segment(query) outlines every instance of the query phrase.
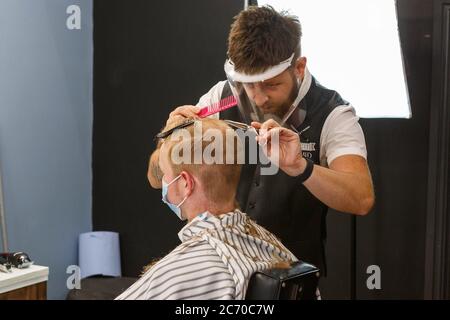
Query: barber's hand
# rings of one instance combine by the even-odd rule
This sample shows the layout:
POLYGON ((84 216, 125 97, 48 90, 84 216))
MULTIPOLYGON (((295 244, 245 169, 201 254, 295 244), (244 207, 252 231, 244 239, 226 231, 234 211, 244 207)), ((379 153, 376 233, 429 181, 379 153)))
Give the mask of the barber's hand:
POLYGON ((200 111, 200 108, 196 106, 190 105, 186 105, 178 107, 176 109, 169 114, 169 117, 166 123, 166 128, 170 127, 171 125, 172 124, 183 120, 187 118, 193 118, 197 119, 200 117, 196 114, 200 111))
POLYGON ((253 122, 251 124, 254 128, 259 129, 259 136, 256 137, 257 141, 263 146, 263 150, 266 156, 273 162, 278 163, 279 168, 287 174, 291 176, 298 176, 303 172, 306 167, 306 160, 302 157, 300 139, 299 135, 295 132, 286 128, 282 127, 274 120, 270 119, 263 123, 253 122), (278 159, 275 159, 276 151, 276 147, 278 150, 278 159), (278 143, 276 138, 278 134, 278 143))

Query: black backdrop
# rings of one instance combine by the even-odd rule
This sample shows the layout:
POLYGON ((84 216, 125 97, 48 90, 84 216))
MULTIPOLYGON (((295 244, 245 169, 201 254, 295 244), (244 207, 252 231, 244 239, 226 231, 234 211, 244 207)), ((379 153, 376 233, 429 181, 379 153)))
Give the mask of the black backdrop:
POLYGON ((152 259, 165 255, 178 244, 177 232, 183 225, 161 201, 161 191, 152 189, 147 182, 146 175, 149 154, 154 148, 153 136, 161 129, 170 111, 176 106, 184 104, 195 104, 200 96, 214 83, 223 79, 223 66, 226 56, 226 40, 232 17, 241 10, 244 1, 216 0, 174 1, 122 0, 94 1, 94 122, 93 145, 93 230, 112 230, 120 233, 123 275, 137 275, 143 266, 152 259))
MULTIPOLYGON (((166 254, 178 244, 177 232, 183 226, 161 202, 160 190, 151 189, 146 179, 148 156, 154 148, 152 137, 161 127, 173 107, 184 104, 195 104, 200 96, 215 82, 223 79, 223 64, 226 54, 226 39, 232 17, 243 7, 243 1, 230 0, 154 1, 96 0, 94 4, 94 126, 93 149, 93 229, 119 231, 121 239, 122 269, 124 275, 136 276, 144 265, 152 259, 166 254)), ((363 119, 361 123, 365 131, 369 155, 369 161, 376 189, 377 202, 372 214, 356 221, 356 242, 351 242, 350 233, 352 226, 350 216, 331 212, 328 221, 329 240, 327 245, 329 276, 322 283, 322 292, 325 298, 351 298, 353 284, 355 298, 423 298, 428 142, 430 102, 432 1, 398 0, 400 34, 404 52, 413 115, 413 119, 363 119), (370 291, 366 287, 366 268, 373 264, 381 266, 381 290, 370 291), (356 257, 356 267, 352 276, 352 256, 356 257)), ((381 103, 389 103, 389 99, 374 87, 374 98, 381 103)))

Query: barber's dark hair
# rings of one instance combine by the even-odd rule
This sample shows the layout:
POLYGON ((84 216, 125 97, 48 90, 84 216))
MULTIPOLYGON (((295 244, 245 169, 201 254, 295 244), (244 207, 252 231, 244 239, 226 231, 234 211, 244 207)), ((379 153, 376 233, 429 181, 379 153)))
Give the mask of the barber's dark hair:
POLYGON ((234 64, 236 71, 242 72, 248 74, 254 74, 263 72, 272 66, 276 65, 290 57, 294 51, 295 53, 293 63, 301 55, 301 37, 302 33, 300 23, 297 17, 290 15, 285 11, 278 13, 273 7, 269 6, 258 7, 256 6, 250 6, 235 16, 231 28, 228 39, 228 56, 234 64))

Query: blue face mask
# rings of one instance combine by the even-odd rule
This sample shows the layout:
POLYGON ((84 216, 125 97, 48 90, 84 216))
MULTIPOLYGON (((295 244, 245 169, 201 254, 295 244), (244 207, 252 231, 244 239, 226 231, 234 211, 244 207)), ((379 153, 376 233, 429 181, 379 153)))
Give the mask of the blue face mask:
POLYGON ((184 203, 188 196, 187 196, 177 205, 170 203, 167 198, 168 191, 168 187, 174 182, 182 176, 178 174, 178 176, 171 181, 172 182, 166 183, 162 178, 162 201, 169 206, 170 209, 178 216, 180 220, 186 220, 186 218, 182 216, 181 211, 181 205, 184 203))

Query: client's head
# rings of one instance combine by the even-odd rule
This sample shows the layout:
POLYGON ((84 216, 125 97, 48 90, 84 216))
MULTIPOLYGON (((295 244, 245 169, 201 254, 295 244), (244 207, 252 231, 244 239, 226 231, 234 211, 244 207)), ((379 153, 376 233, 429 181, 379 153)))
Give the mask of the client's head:
POLYGON ((163 140, 159 155, 159 166, 162 173, 163 199, 180 218, 191 220, 200 214, 206 211, 216 215, 229 212, 236 208, 235 196, 240 176, 242 153, 242 146, 235 132, 225 122, 214 119, 203 119, 194 121, 191 125, 172 131, 174 132, 163 140))

